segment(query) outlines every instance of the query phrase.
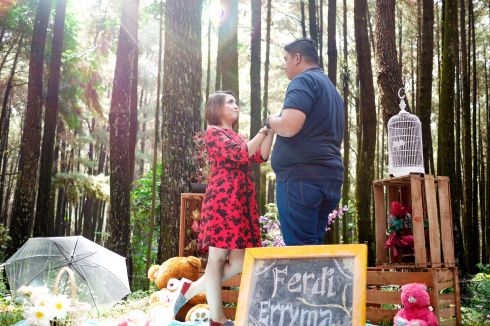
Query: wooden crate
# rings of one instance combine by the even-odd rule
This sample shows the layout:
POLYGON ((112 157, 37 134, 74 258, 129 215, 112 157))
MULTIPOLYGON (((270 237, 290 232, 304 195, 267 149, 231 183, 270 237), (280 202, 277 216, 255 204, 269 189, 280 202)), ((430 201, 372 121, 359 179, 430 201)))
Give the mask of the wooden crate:
POLYGON ((399 287, 405 284, 414 282, 423 283, 427 285, 430 291, 430 299, 433 310, 439 321, 439 325, 443 326, 456 325, 461 325, 460 295, 458 275, 458 268, 397 268, 369 267, 367 273, 366 317, 366 320, 374 324, 392 324, 393 319, 397 312, 401 307, 400 291, 399 287), (440 292, 444 290, 444 294, 440 292))
POLYGON ((413 174, 408 176, 391 178, 373 181, 375 212, 376 258, 376 267, 394 262, 384 245, 387 239, 387 219, 391 202, 396 200, 407 206, 411 206, 413 220, 412 232, 414 239, 413 261, 411 265, 417 267, 455 267, 453 233, 450 190, 448 177, 435 177, 431 175, 420 176, 413 174), (428 240, 426 245, 426 234, 424 230, 424 220, 428 220, 428 240))
POLYGON ((190 241, 188 232, 193 222, 192 214, 197 210, 200 213, 202 202, 204 198, 204 194, 200 193, 182 193, 181 196, 180 217, 179 230, 179 239, 178 256, 188 256, 193 255, 202 258, 202 253, 196 251, 186 252, 185 248, 189 245, 190 241))

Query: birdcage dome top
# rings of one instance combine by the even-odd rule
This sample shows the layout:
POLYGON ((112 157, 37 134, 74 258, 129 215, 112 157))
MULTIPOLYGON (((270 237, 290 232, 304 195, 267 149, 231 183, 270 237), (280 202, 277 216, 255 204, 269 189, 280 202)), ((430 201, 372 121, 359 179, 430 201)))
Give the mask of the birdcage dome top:
POLYGON ((421 123, 419 118, 405 110, 406 105, 403 98, 400 95, 400 112, 389 119, 387 127, 388 133, 388 144, 389 158, 388 171, 390 175, 397 176, 407 175, 411 173, 425 173, 423 159, 423 149, 421 123))

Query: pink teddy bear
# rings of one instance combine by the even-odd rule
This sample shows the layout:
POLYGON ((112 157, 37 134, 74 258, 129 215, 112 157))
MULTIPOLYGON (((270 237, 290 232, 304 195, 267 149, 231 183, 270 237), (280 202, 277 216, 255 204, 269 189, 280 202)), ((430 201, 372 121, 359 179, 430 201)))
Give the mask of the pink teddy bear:
POLYGON ((430 299, 426 285, 418 283, 410 283, 401 287, 401 301, 404 307, 394 316, 394 326, 437 326, 438 322, 437 318, 433 312, 429 309, 430 299))

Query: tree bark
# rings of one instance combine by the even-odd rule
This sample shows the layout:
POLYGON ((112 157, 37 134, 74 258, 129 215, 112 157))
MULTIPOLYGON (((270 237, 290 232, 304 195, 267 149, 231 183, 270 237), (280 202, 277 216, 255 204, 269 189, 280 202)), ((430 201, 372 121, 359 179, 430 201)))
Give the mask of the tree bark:
POLYGON ((328 47, 328 74, 329 78, 336 87, 337 83, 337 58, 336 33, 336 0, 328 0, 328 30, 327 34, 328 40, 327 39, 328 47))
MULTIPOLYGON (((463 157, 467 158, 463 161, 464 179, 463 186, 464 184, 463 209, 462 216, 466 216, 463 220, 464 244, 465 248, 463 252, 467 252, 469 243, 472 242, 472 236, 473 230, 472 223, 472 204, 473 200, 472 183, 472 162, 470 159, 472 151, 471 146, 471 114, 470 83, 468 64, 468 51, 467 53, 468 44, 466 36, 466 28, 465 18, 466 14, 465 1, 463 0, 459 0, 460 10, 460 18, 459 16, 460 34, 461 68, 462 90, 462 105, 463 127, 463 157)), ((464 255, 463 257, 468 257, 468 255, 464 255)))
POLYGON ((269 73, 270 59, 270 55, 271 21, 271 8, 272 0, 267 0, 267 7, 266 30, 266 47, 264 67, 264 82, 263 105, 263 120, 264 122, 269 115, 268 100, 269 73))
MULTIPOLYGON (((257 134, 260 129, 262 124, 261 121, 261 0, 251 0, 251 10, 252 14, 251 21, 251 45, 250 90, 251 122, 250 129, 250 138, 257 134)), ((252 177, 255 185, 256 193, 256 202, 260 204, 260 186, 261 182, 260 175, 260 164, 253 164, 252 169, 252 177)))
MULTIPOLYGON (((472 224, 475 229, 473 230, 479 230, 478 201, 478 184, 479 180, 478 175, 479 170, 478 153, 477 136, 478 130, 476 122, 477 120, 477 101, 478 97, 477 93, 478 83, 476 71, 476 44, 473 0, 469 0, 468 3, 469 27, 471 42, 472 55, 470 57, 472 60, 472 78, 473 76, 472 91, 473 108, 472 115, 472 145, 473 149, 472 153, 473 167, 473 201, 471 206, 473 211, 472 214, 472 224)), ((469 250, 475 250, 468 253, 470 257, 469 272, 472 273, 477 273, 476 263, 480 262, 480 253, 481 249, 480 242, 480 232, 474 232, 474 236, 472 237, 473 247, 469 250)))
POLYGON ((29 68, 28 91, 27 105, 24 120, 21 144, 19 155, 19 178, 17 182, 14 198, 11 226, 9 232, 12 239, 7 253, 12 254, 18 248, 24 244, 31 235, 34 214, 38 167, 40 151, 43 80, 44 54, 47 30, 51 6, 51 0, 40 0, 39 3, 34 24, 31 45, 29 68))
MULTIPOLYGON (((457 3, 450 1, 445 3, 445 13, 441 68, 441 85, 439 109, 438 148, 438 166, 437 170, 439 175, 448 176, 450 180, 451 189, 456 189, 454 182, 455 178, 454 137, 454 107, 455 61, 457 57, 457 3)), ((459 222, 459 216, 455 215, 456 208, 452 202, 453 221, 453 225, 459 222)))
POLYGON ((376 137, 375 131, 376 121, 376 116, 371 58, 370 44, 368 35, 367 12, 367 0, 356 0, 354 6, 354 24, 360 87, 360 123, 361 139, 360 150, 358 154, 356 185, 356 193, 357 211, 359 215, 358 228, 363 231, 359 233, 359 243, 368 243, 369 259, 369 264, 371 267, 374 263, 375 251, 374 235, 371 214, 371 188, 374 172, 374 160, 376 137))
MULTIPOLYGON (((14 58, 9 76, 5 88, 0 119, 0 165, 1 169, 0 182, 0 212, 3 212, 3 198, 5 186, 5 179, 8 162, 8 155, 6 154, 8 143, 10 124, 11 106, 10 108, 9 102, 13 87, 13 82, 22 47, 24 37, 23 34, 19 37, 17 51, 14 58)), ((3 214, 3 224, 7 226, 8 218, 8 214, 3 214)))
MULTIPOLYGON (((377 75, 377 82, 379 87, 381 108, 382 106, 383 125, 386 127, 390 118, 395 115, 400 111, 399 106, 400 100, 398 96, 399 89, 404 87, 400 68, 397 57, 396 48, 395 13, 395 0, 376 0, 376 50, 377 54, 376 59, 378 72, 377 75)), ((407 101, 405 101, 408 111, 409 107, 407 101)))
MULTIPOLYGON (((344 181, 342 191, 342 205, 348 205, 350 185, 349 169, 350 163, 350 134, 349 126, 350 122, 349 107, 349 71, 348 66, 347 21, 347 0, 343 0, 343 94, 345 115, 344 136, 344 150, 343 154, 344 168, 344 181)), ((342 220, 343 240, 344 244, 353 242, 348 233, 348 223, 349 215, 347 212, 342 220)))
POLYGON ((238 64, 238 47, 237 38, 238 16, 238 0, 220 0, 224 11, 220 28, 223 35, 223 40, 222 47, 220 47, 221 52, 222 68, 221 72, 222 78, 222 90, 230 90, 234 92, 239 100, 238 64))
POLYGON ((422 9, 420 41, 421 46, 420 51, 420 56, 417 75, 417 99, 416 103, 417 107, 415 110, 419 116, 422 128, 423 150, 424 165, 426 173, 431 174, 435 174, 434 168, 430 166, 430 150, 432 141, 431 132, 431 119, 432 87, 433 57, 434 39, 433 34, 434 16, 433 7, 434 5, 433 0, 422 0, 422 9))
POLYGON ((316 20, 317 16, 316 9, 316 0, 308 0, 308 13, 309 23, 310 37, 317 45, 318 43, 318 30, 316 20))
MULTIPOLYGON (((180 194, 188 190, 188 181, 194 164, 190 161, 192 150, 192 133, 199 128, 199 123, 201 96, 201 18, 202 2, 198 0, 189 0, 184 2, 179 0, 167 0, 165 15, 165 37, 163 98, 164 106, 162 123, 162 169, 160 199, 161 205, 160 218, 161 224, 158 255, 158 261, 163 261, 178 254, 179 208, 180 194)), ((223 74, 223 85, 227 85, 227 79, 223 74)))
POLYGON ((139 4, 138 0, 125 0, 123 4, 115 70, 109 119, 110 135, 110 207, 108 248, 124 257, 129 254, 130 234, 130 195, 132 178, 130 164, 129 144, 130 140, 130 109, 132 93, 131 84, 135 62, 134 58, 137 54, 137 48, 138 10, 139 4))
POLYGON ((36 213, 34 228, 34 236, 44 237, 53 232, 54 222, 53 217, 49 213, 49 208, 51 200, 51 183, 53 168, 53 161, 58 111, 58 103, 61 68, 61 58, 63 50, 64 26, 67 0, 58 0, 56 6, 56 10, 53 35, 47 95, 46 100, 46 110, 44 118, 44 129, 41 154, 39 177, 39 184, 36 213))
MULTIPOLYGON (((155 112, 154 135, 153 151, 152 170, 151 207, 149 225, 149 232, 147 244, 146 259, 146 271, 150 268, 151 262, 151 253, 153 241, 156 210, 156 197, 157 169, 158 159, 157 154, 160 141, 159 133, 160 129, 160 105, 161 83, 161 78, 163 41, 163 1, 161 0, 159 6, 159 48, 158 55, 157 78, 157 98, 155 112)), ((147 281, 146 286, 149 287, 149 281, 147 281)))
POLYGON ((305 8, 304 0, 301 0, 300 5, 301 21, 300 21, 302 32, 302 37, 305 38, 307 37, 306 28, 305 8))
MULTIPOLYGON (((131 180, 131 184, 135 177, 135 167, 136 163, 135 156, 138 128, 138 55, 138 45, 136 45, 136 49, 135 53, 133 57, 133 68, 131 78, 131 88, 130 111, 129 116, 130 120, 129 131, 129 173, 131 180)), ((137 30, 135 42, 137 43, 137 30)))

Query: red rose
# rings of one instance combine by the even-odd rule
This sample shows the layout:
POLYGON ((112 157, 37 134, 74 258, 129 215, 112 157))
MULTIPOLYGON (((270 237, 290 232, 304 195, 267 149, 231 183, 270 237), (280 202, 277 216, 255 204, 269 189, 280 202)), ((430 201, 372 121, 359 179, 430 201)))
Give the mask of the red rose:
POLYGON ((394 216, 401 217, 406 215, 408 211, 408 208, 397 201, 393 201, 391 206, 390 213, 390 214, 394 216))
POLYGON ((193 232, 198 233, 200 228, 199 223, 197 220, 194 220, 193 224, 192 224, 191 228, 193 232))

